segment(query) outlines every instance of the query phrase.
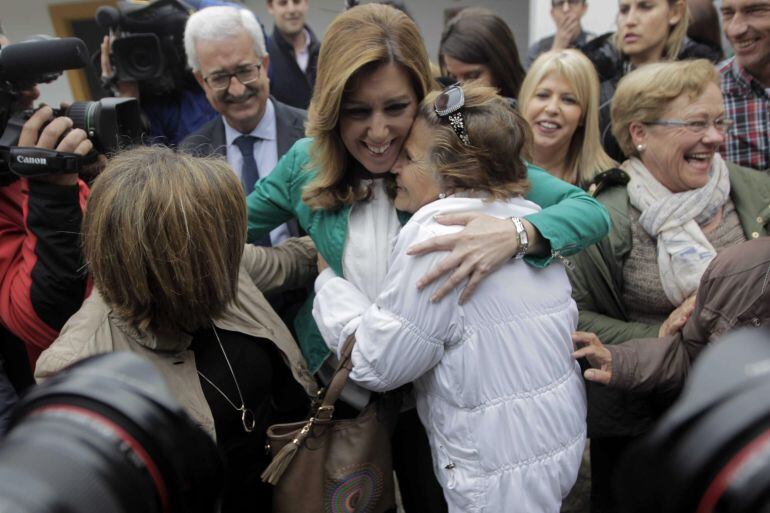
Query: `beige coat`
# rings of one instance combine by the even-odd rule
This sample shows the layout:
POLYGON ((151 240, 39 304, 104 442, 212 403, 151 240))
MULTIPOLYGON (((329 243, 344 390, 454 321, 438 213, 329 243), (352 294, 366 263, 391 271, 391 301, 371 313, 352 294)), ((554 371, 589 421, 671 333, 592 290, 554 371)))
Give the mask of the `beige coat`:
MULTIPOLYGON (((214 438, 215 432, 213 416, 203 393, 197 373, 194 353, 188 349, 192 338, 189 334, 179 331, 154 333, 140 332, 115 315, 96 289, 77 312, 70 318, 53 344, 43 352, 37 362, 35 376, 39 382, 69 364, 92 355, 119 350, 128 350, 136 352, 155 364, 178 401, 198 424, 214 438)), ((316 270, 316 252, 308 236, 300 239, 291 239, 274 249, 247 245, 244 249, 239 275, 237 300, 214 323, 216 327, 271 340, 281 352, 294 377, 305 389, 308 394, 315 394, 316 384, 306 365, 298 346, 287 328, 265 299, 263 292, 270 293, 302 285, 313 276, 316 270)))

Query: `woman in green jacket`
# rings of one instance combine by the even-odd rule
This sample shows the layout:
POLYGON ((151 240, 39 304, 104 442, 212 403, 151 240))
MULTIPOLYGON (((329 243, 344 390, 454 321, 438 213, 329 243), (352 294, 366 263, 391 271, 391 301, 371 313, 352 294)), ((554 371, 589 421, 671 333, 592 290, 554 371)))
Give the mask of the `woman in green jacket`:
MULTIPOLYGON (((613 133, 628 158, 621 167, 631 180, 604 188, 596 197, 607 207, 613 224, 609 238, 571 258, 573 294, 580 311, 578 330, 595 333, 604 344, 615 344, 638 338, 664 337, 678 331, 692 310, 697 286, 708 264, 721 249, 767 234, 770 217, 770 175, 724 162, 717 152, 731 123, 725 117, 717 73, 709 61, 699 60, 650 64, 627 75, 619 85, 612 105, 613 133)), ((629 442, 650 429, 669 402, 664 398, 646 398, 588 384, 589 409, 588 420, 592 468, 592 511, 615 511, 610 484, 619 457, 629 442)))
MULTIPOLYGON (((321 256, 338 275, 345 277, 373 302, 381 290, 386 273, 390 244, 409 215, 397 212, 392 202, 395 183, 389 172, 400 154, 421 100, 436 87, 419 29, 406 15, 391 7, 373 3, 352 8, 338 16, 328 28, 321 46, 316 83, 309 110, 307 133, 311 138, 298 141, 269 175, 258 182, 248 198, 249 241, 254 239, 293 217, 312 238, 321 256)), ((462 233, 427 241, 413 251, 452 251, 433 272, 414 285, 431 287, 431 298, 437 302, 445 293, 469 278, 461 300, 466 299, 480 280, 507 259, 527 256, 530 264, 544 266, 554 257, 575 252, 603 238, 609 229, 607 213, 592 197, 536 168, 529 167, 530 199, 547 209, 515 222, 471 214, 449 216, 442 222, 469 225, 462 233), (451 277, 439 287, 434 278, 451 271, 451 277)), ((393 438, 394 462, 405 511, 427 513, 447 511, 442 491, 435 480, 426 435, 413 410, 401 415, 393 438)), ((329 352, 313 321, 311 299, 295 319, 296 333, 309 367, 324 380, 330 375, 329 352)), ((342 399, 361 406, 367 398, 350 395, 342 399)))
MULTIPOLYGON (((328 28, 322 44, 314 96, 310 106, 307 133, 311 138, 298 141, 267 177, 259 181, 247 199, 249 216, 249 240, 255 240, 272 228, 294 217, 313 239, 319 252, 337 274, 348 277, 346 266, 367 265, 365 276, 375 297, 380 288, 375 286, 389 251, 388 243, 409 216, 395 211, 384 182, 411 127, 420 100, 435 87, 423 41, 415 24, 404 14, 388 6, 369 4, 353 8, 338 16, 328 28)), ((445 284, 436 290, 435 300, 468 278, 464 300, 482 277, 513 256, 525 256, 530 265, 545 266, 554 258, 575 253, 603 238, 610 228, 606 211, 583 191, 554 178, 539 168, 528 166, 531 191, 527 198, 545 208, 542 212, 521 219, 527 234, 519 233, 513 222, 472 215, 447 216, 446 223, 469 224, 465 231, 417 250, 453 250, 442 266, 424 280, 424 285, 446 272, 454 271, 445 284)), ((299 341, 311 369, 317 370, 329 353, 308 315, 299 315, 296 325, 299 341)))

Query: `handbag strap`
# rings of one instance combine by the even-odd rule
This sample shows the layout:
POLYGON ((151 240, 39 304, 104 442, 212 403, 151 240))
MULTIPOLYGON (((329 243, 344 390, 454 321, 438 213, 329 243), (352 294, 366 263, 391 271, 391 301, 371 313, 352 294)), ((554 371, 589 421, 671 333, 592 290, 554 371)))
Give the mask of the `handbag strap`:
POLYGON ((350 373, 352 369, 352 363, 351 356, 355 342, 355 334, 348 337, 343 346, 339 363, 329 384, 323 397, 321 404, 318 408, 314 416, 317 421, 331 421, 334 410, 334 406, 347 382, 350 373))

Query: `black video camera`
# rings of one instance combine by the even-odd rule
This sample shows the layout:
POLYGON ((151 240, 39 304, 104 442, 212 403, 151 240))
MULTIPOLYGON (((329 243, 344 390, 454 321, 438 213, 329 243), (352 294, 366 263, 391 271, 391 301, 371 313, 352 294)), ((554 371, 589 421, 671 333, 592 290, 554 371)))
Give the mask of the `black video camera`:
MULTIPOLYGON (((21 105, 18 100, 21 92, 39 83, 48 82, 58 77, 63 70, 83 68, 88 62, 88 50, 83 42, 76 38, 53 38, 13 44, 0 48, 0 135, 0 177, 7 178, 9 171, 21 176, 32 176, 76 172, 80 169, 81 159, 78 155, 34 148, 21 148, 17 146, 23 124, 28 120, 32 112, 21 105)), ((129 98, 121 99, 108 98, 97 102, 75 102, 66 109, 54 111, 57 116, 65 115, 71 117, 75 127, 85 130, 98 152, 109 153, 126 146, 140 143, 146 128, 137 100, 129 98)))
POLYGON ((0 446, 0 511, 18 513, 213 513, 217 512, 223 485, 224 465, 213 440, 192 421, 175 399, 152 364, 129 352, 115 352, 97 356, 77 362, 30 391, 14 410, 11 428, 0 446))
POLYGON ((188 8, 177 0, 157 0, 147 4, 138 4, 125 0, 119 0, 117 7, 107 6, 100 7, 96 14, 96 20, 99 26, 110 30, 113 39, 110 56, 111 62, 116 71, 114 81, 137 81, 142 94, 160 95, 181 89, 190 84, 192 77, 186 67, 186 55, 184 49, 184 30, 189 14, 188 8))

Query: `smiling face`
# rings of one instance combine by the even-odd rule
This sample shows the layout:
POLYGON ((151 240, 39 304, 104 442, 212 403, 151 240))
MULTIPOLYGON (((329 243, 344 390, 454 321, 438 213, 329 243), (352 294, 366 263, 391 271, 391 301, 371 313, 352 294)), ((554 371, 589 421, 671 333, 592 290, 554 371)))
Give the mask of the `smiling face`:
POLYGON ((535 154, 566 154, 573 136, 582 122, 583 112, 573 88, 565 78, 555 72, 551 72, 538 84, 531 98, 524 107, 523 112, 533 131, 535 154))
POLYGON ((725 35, 733 48, 737 62, 766 87, 770 87, 770 0, 722 0, 723 24, 725 35))
POLYGON ((482 85, 493 87, 498 87, 490 67, 484 64, 472 64, 461 61, 445 54, 443 57, 447 76, 459 82, 467 82, 475 80, 482 85))
POLYGON ((197 55, 201 71, 194 72, 196 79, 203 89, 212 107, 226 119, 229 125, 242 133, 248 133, 254 129, 262 118, 269 95, 269 80, 267 74, 269 63, 269 56, 257 57, 251 37, 246 31, 241 31, 233 37, 221 40, 199 42, 196 46, 197 55), (258 63, 262 65, 258 79, 245 85, 235 77, 231 77, 228 88, 221 90, 214 90, 205 82, 204 77, 225 72, 231 72, 258 63))
MULTIPOLYGON (((702 187, 708 182, 708 174, 712 159, 725 137, 711 125, 703 134, 697 134, 684 127, 645 125, 634 121, 629 127, 634 145, 643 144, 646 148, 641 153, 641 160, 655 178, 672 192, 681 192, 702 187)), ((711 122, 724 116, 723 100, 719 87, 715 84, 709 84, 701 96, 693 100, 685 93, 671 102, 661 118, 666 120, 705 121, 711 122)))
POLYGON ((340 137, 349 153, 370 172, 377 174, 390 171, 397 159, 414 120, 418 105, 417 98, 409 74, 403 66, 388 62, 351 80, 352 88, 342 99, 339 124, 340 137))
POLYGON ((433 129, 422 119, 416 119, 408 138, 398 159, 393 167, 392 172, 396 177, 397 193, 394 203, 398 210, 413 213, 423 206, 435 200, 438 196, 440 189, 428 162, 428 153, 430 149, 430 143, 433 139, 433 129))
POLYGON ((275 25, 276 29, 282 34, 287 37, 293 37, 300 33, 304 28, 305 20, 308 7, 308 0, 269 0, 267 4, 269 13, 274 17, 275 25))
POLYGON ((664 53, 669 32, 681 19, 683 14, 683 7, 682 3, 669 4, 669 0, 620 0, 617 18, 618 44, 620 49, 634 65, 639 65, 660 60, 664 53))

